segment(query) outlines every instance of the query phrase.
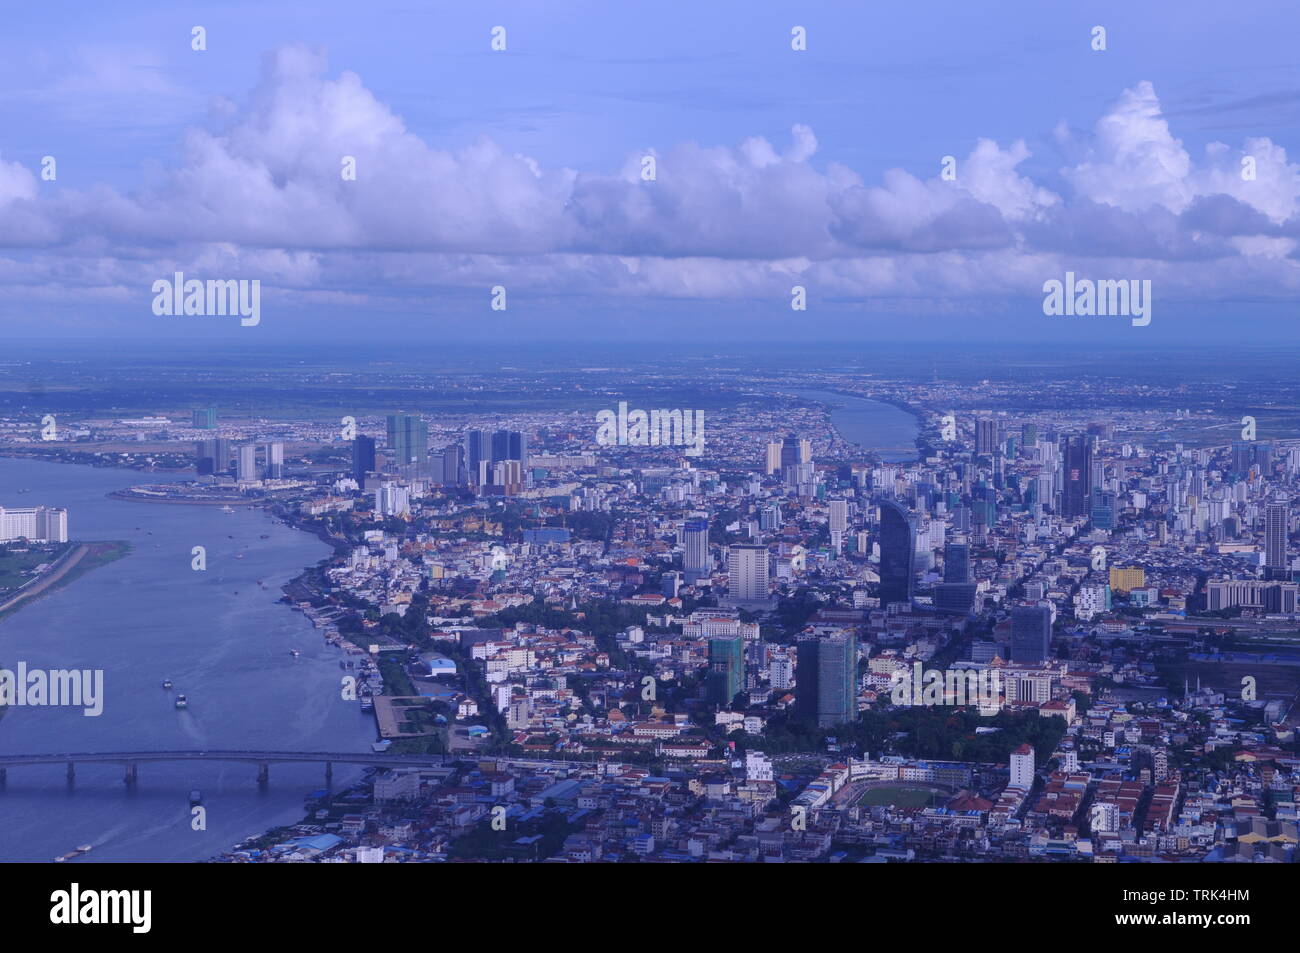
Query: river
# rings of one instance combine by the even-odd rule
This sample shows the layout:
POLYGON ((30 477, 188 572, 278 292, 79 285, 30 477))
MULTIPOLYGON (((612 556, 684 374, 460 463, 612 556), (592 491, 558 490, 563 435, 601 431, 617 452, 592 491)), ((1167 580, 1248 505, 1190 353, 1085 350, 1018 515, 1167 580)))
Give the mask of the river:
POLYGON ((831 421, 844 440, 876 452, 882 461, 894 463, 912 462, 919 458, 914 444, 919 431, 917 419, 914 415, 894 405, 870 399, 820 390, 800 390, 795 392, 799 397, 832 405, 831 421))
MULTIPOLYGON (((103 669, 104 713, 87 718, 79 708, 12 707, 0 719, 0 752, 17 754, 175 749, 229 749, 366 751, 375 736, 373 718, 341 698, 340 651, 328 645, 305 617, 279 601, 281 585, 329 553, 321 540, 278 523, 259 510, 140 503, 110 499, 105 494, 139 481, 162 482, 170 478, 131 471, 0 458, 0 506, 67 506, 70 539, 128 541, 134 549, 126 558, 101 566, 0 620, 0 666, 11 670, 22 660, 32 669, 103 669), (188 696, 190 708, 179 711, 161 684, 165 677, 188 696), (206 546, 207 571, 191 570, 191 549, 206 546)), ((117 765, 82 765, 70 786, 63 766, 11 767, 0 797, 0 861, 49 861, 83 843, 94 847, 71 864, 99 861, 184 861, 208 858, 250 835, 302 818, 304 795, 325 785, 323 765, 271 765, 269 786, 259 791, 255 764, 140 764, 137 785, 128 789, 117 765), (197 787, 204 795, 206 830, 193 831, 188 793, 197 787)), ((336 789, 361 777, 360 768, 334 767, 336 789)))

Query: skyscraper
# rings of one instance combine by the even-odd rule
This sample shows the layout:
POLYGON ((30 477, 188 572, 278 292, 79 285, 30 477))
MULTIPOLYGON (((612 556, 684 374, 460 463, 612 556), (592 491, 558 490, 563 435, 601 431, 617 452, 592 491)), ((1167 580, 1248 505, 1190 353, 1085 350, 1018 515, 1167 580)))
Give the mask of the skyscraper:
POLYGON ((353 441, 352 454, 352 476, 359 486, 364 487, 366 474, 376 470, 376 441, 371 437, 359 433, 353 441))
POLYGON ((398 413, 387 416, 387 447, 392 456, 392 461, 395 466, 401 466, 409 464, 422 464, 426 462, 428 451, 428 425, 420 418, 413 415, 398 413))
POLYGON ((215 408, 194 409, 192 420, 192 426, 196 429, 216 429, 217 423, 217 416, 215 408))
POLYGON ((1253 461, 1253 446, 1252 441, 1238 440, 1232 442, 1231 453, 1230 473, 1239 478, 1243 478, 1247 476, 1253 461))
POLYGON ((1265 567, 1269 578, 1278 579, 1288 577, 1287 548, 1290 505, 1287 501, 1275 500, 1267 504, 1265 512, 1265 567))
POLYGON ((1068 519, 1089 515, 1089 510, 1092 476, 1092 446, 1090 438, 1086 434, 1063 437, 1063 449, 1064 467, 1062 493, 1062 506, 1061 515, 1068 519))
POLYGON ((913 575, 915 552, 915 533, 906 511, 893 500, 881 500, 879 504, 881 515, 880 538, 880 602, 882 607, 895 603, 910 605, 913 588, 913 575))
POLYGON ((469 482, 474 485, 480 485, 486 481, 483 476, 483 461, 490 463, 491 455, 490 439, 488 433, 482 430, 468 430, 465 435, 464 441, 465 455, 465 465, 469 482))
POLYGON ((252 482, 258 480, 258 472, 256 462, 256 444, 245 444, 237 447, 237 464, 236 477, 239 482, 252 482))
POLYGON ((702 518, 687 519, 684 526, 684 574, 688 585, 710 576, 712 567, 709 555, 709 520, 702 518))
POLYGON ((490 458, 493 465, 505 461, 518 461, 523 465, 527 463, 527 435, 519 431, 499 430, 492 433, 490 447, 490 458))
POLYGON ((783 471, 788 467, 795 467, 801 464, 811 463, 810 441, 801 439, 792 434, 785 437, 782 442, 780 452, 780 466, 783 471))
POLYGON ((729 590, 732 600, 742 602, 766 601, 769 595, 768 588, 769 571, 768 562, 768 551, 765 545, 731 545, 728 554, 729 590))
POLYGON ((708 702, 717 705, 730 705, 737 694, 744 689, 745 659, 745 641, 739 637, 714 637, 709 640, 708 651, 708 673, 706 687, 708 702))
POLYGON ((797 641, 796 694, 796 712, 800 717, 814 721, 823 728, 857 721, 857 639, 852 632, 844 632, 836 635, 803 637, 797 641))
POLYGON ((954 542, 945 545, 944 552, 944 583, 971 583, 970 567, 969 544, 954 542))
POLYGON ((1115 494, 1096 487, 1090 497, 1090 520, 1093 528, 1107 531, 1114 530, 1117 524, 1118 502, 1115 494))
POLYGON ((779 442, 769 442, 766 446, 765 473, 771 475, 780 471, 781 467, 781 462, 782 444, 779 442))
POLYGON ((995 418, 987 417, 978 417, 975 421, 975 454, 991 454, 998 444, 998 422, 995 418))
POLYGON ((1011 662, 1019 664, 1037 664, 1047 659, 1050 647, 1051 627, 1051 613, 1047 606, 1024 604, 1013 606, 1011 612, 1012 629, 1011 642, 1011 662))
POLYGON ((461 486, 466 482, 465 448, 458 444, 452 444, 443 450, 442 482, 447 485, 461 486))
POLYGON ((265 446, 266 467, 265 472, 266 478, 275 480, 282 479, 284 474, 283 451, 283 442, 268 442, 265 446))
POLYGON ((215 439, 195 442, 196 468, 198 475, 211 475, 228 471, 231 457, 229 440, 224 437, 215 439))

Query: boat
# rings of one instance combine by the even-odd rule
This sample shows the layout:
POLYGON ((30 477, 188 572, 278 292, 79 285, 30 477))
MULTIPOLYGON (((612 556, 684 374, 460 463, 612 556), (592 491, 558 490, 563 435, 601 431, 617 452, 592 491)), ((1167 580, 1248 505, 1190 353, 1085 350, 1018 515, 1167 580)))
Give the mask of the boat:
POLYGON ((183 694, 178 694, 175 701, 175 707, 178 709, 182 709, 187 708, 188 704, 186 696, 183 694))
POLYGON ((81 854, 87 853, 92 850, 93 845, 87 844, 76 847, 76 853, 81 854))
POLYGON ((242 559, 244 558, 244 554, 242 553, 238 553, 233 557, 236 559, 242 559))
POLYGON ((223 505, 221 508, 221 512, 226 513, 232 513, 236 512, 228 505, 223 505))
POLYGON ((259 538, 264 540, 270 538, 269 534, 261 534, 259 538))
POLYGON ((378 742, 372 743, 372 751, 379 753, 386 751, 392 745, 392 741, 389 739, 384 739, 378 742))
POLYGON ((301 653, 298 649, 294 648, 295 649, 290 649, 290 653, 294 658, 299 657, 301 653))
POLYGON ((165 678, 162 683, 162 687, 166 690, 172 689, 173 685, 172 681, 168 678, 165 678))
POLYGON ((192 789, 189 795, 189 801, 191 806, 201 805, 203 798, 202 792, 198 789, 192 789))

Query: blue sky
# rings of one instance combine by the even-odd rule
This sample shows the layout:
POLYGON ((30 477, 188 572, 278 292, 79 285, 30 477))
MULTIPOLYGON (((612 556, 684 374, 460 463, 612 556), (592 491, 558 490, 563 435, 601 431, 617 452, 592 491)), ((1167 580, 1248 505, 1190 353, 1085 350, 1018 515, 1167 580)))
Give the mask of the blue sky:
POLYGON ((0 39, 0 314, 9 335, 155 338, 409 335, 418 338, 707 338, 1110 340, 1128 334, 1135 345, 1247 335, 1290 336, 1298 289, 1300 83, 1293 48, 1300 17, 1288 3, 897 5, 850 3, 538 3, 31 4, 8 9, 0 39), (1092 277, 1152 280, 1153 323, 1044 317, 1041 284, 1070 270, 1092 277), (260 279, 263 321, 254 329, 217 318, 154 316, 150 285, 178 269, 189 277, 260 279), (340 156, 358 157, 357 181, 340 180, 340 156), (507 288, 508 311, 489 311, 491 286, 507 288), (807 287, 809 310, 790 311, 791 286, 807 287), (641 181, 639 160, 656 156, 657 180, 641 181), (790 29, 806 27, 807 51, 790 50, 790 29), (506 52, 488 48, 494 25, 506 27, 506 52), (206 28, 207 50, 190 50, 192 26, 206 28), (939 178, 942 156, 957 158, 956 180, 939 178), (56 157, 57 180, 40 179, 43 156, 56 157), (1090 30, 1105 26, 1107 50, 1090 49, 1090 30), (1256 179, 1239 176, 1243 156, 1256 160, 1256 179))

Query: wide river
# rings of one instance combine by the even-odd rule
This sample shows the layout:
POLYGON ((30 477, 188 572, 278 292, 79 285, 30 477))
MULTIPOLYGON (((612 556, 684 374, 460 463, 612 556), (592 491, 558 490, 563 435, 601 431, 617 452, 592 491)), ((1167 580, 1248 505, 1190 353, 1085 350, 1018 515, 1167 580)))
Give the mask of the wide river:
MULTIPOLYGON (((0 506, 66 506, 71 539, 128 541, 134 549, 127 557, 97 568, 0 620, 0 668, 13 670, 21 660, 31 669, 103 669, 105 698, 102 715, 87 718, 80 708, 11 707, 0 718, 0 753, 246 749, 316 751, 366 751, 375 736, 373 718, 341 698, 340 653, 300 614, 278 600, 281 585, 328 554, 328 547, 311 535, 288 528, 257 510, 139 503, 110 499, 105 494, 137 482, 168 479, 136 472, 0 458, 0 506), (198 544, 207 549, 207 571, 191 570, 191 549, 198 544), (161 683, 169 677, 190 706, 180 711, 161 683)), ((302 818, 304 795, 325 785, 323 765, 271 765, 269 786, 259 791, 255 764, 140 764, 137 785, 127 788, 120 765, 78 765, 74 784, 67 783, 65 766, 13 767, 0 791, 0 861, 48 861, 85 843, 94 849, 71 864, 99 861, 183 861, 205 859, 258 832, 302 818), (206 830, 192 830, 189 791, 200 789, 206 808, 206 830)), ((334 767, 335 788, 359 779, 361 769, 334 767)))
POLYGON ((802 397, 831 405, 831 422, 844 440, 876 452, 882 461, 893 463, 913 462, 919 457, 914 444, 920 428, 916 416, 892 404, 865 398, 819 390, 800 390, 795 392, 802 397))

